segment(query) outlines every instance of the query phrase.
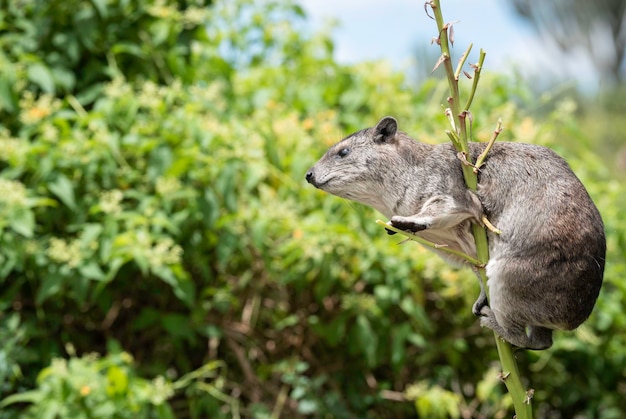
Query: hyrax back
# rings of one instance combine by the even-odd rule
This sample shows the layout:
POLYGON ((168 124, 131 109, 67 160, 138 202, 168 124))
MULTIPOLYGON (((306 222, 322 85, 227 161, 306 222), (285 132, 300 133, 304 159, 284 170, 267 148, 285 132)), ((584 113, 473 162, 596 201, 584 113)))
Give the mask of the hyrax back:
MULTIPOLYGON (((307 181, 316 187, 332 194, 369 205, 388 217, 391 225, 414 232, 425 239, 474 255, 476 251, 470 227, 484 215, 503 232, 497 235, 488 231, 490 259, 486 269, 490 291, 489 307, 485 304, 482 293, 474 307, 475 313, 481 315, 481 324, 495 330, 502 338, 519 347, 543 350, 552 345, 552 329, 574 329, 589 316, 599 293, 603 276, 606 246, 603 223, 599 213, 583 186, 563 159, 547 148, 528 144, 497 142, 479 173, 478 193, 470 192, 465 186, 460 162, 451 144, 432 145, 419 143, 397 129, 397 120, 386 116, 374 127, 356 132, 333 146, 306 174, 307 181)), ((484 150, 485 144, 471 143, 470 150, 474 160, 484 150)), ((459 261, 439 253, 454 263, 459 261)))

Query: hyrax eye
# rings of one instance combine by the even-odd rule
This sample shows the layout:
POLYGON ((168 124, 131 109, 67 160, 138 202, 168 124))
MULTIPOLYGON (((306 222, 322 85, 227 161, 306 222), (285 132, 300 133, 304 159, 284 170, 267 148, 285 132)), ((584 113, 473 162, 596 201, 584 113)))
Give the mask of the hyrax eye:
POLYGON ((336 154, 340 157, 344 157, 348 155, 350 151, 350 149, 348 148, 343 148, 336 154))

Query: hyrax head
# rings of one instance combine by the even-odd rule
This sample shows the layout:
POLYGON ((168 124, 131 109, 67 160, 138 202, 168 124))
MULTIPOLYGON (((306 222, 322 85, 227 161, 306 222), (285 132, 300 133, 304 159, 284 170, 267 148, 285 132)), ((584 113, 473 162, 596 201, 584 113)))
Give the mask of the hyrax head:
POLYGON ((307 171, 306 180, 315 187, 337 196, 360 202, 377 207, 374 203, 378 203, 388 169, 396 163, 398 154, 397 145, 397 121, 392 117, 385 117, 379 121, 375 127, 365 129, 352 134, 330 148, 314 166, 307 171))

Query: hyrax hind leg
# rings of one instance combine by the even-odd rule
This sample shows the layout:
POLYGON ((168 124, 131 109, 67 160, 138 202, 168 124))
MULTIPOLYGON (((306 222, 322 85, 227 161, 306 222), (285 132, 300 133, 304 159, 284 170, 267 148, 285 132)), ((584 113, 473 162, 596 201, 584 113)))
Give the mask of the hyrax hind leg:
POLYGON ((518 347, 527 349, 540 350, 549 348, 552 344, 552 330, 541 326, 528 326, 528 334, 525 325, 512 323, 504 326, 499 323, 494 312, 489 306, 485 305, 481 308, 481 326, 490 328, 497 334, 506 341, 518 347))

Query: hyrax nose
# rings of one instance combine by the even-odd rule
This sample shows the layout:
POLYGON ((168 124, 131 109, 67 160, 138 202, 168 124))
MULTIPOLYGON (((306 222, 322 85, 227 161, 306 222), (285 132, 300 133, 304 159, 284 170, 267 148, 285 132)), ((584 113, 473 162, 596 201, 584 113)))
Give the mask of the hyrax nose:
POLYGON ((314 174, 312 169, 310 169, 306 174, 306 176, 305 176, 308 183, 314 183, 314 174))

